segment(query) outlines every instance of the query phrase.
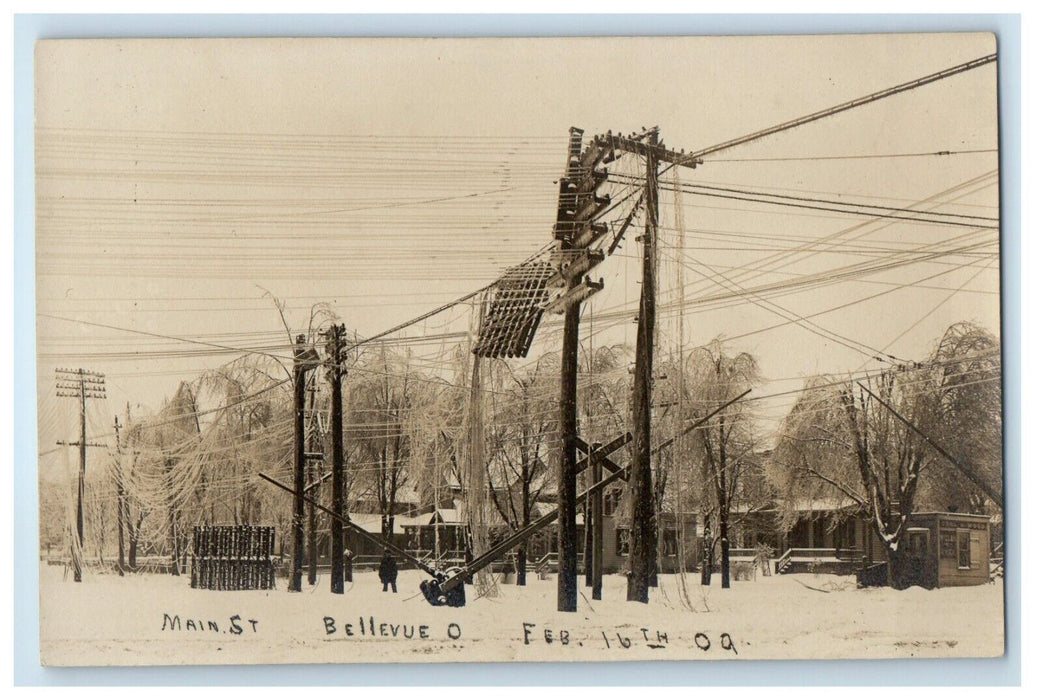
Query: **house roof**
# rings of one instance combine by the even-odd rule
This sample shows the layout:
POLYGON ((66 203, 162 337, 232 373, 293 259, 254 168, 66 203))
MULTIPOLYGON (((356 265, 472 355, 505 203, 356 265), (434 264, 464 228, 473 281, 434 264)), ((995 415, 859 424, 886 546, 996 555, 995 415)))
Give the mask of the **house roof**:
POLYGON ((859 504, 851 498, 845 497, 843 498, 827 498, 805 499, 796 499, 792 505, 792 510, 799 512, 837 511, 855 507, 859 504))
POLYGON ((428 524, 432 524, 436 521, 442 523, 459 523, 463 522, 461 515, 461 510, 458 508, 439 508, 428 515, 428 524))
MULTIPOLYGON (((353 515, 350 518, 351 522, 361 527, 367 532, 378 535, 382 533, 382 516, 378 514, 370 514, 369 513, 353 515)), ((404 524, 401 522, 408 519, 396 516, 394 520, 393 534, 404 534, 404 524)))

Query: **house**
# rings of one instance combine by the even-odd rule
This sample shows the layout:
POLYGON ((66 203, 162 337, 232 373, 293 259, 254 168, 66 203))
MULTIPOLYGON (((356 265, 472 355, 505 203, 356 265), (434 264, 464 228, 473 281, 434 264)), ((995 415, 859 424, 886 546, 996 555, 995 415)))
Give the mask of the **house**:
POLYGON ((418 515, 402 523, 406 542, 405 549, 418 558, 427 561, 436 562, 440 565, 460 565, 469 558, 469 528, 462 516, 458 500, 452 508, 437 508, 429 512, 418 515))

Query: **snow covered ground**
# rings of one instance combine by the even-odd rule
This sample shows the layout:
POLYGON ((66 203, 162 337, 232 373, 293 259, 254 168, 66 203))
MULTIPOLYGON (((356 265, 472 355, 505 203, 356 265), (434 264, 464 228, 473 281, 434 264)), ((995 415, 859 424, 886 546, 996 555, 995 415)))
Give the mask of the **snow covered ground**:
POLYGON ((143 574, 124 577, 86 573, 82 584, 63 579, 62 567, 41 565, 41 661, 47 665, 121 665, 416 661, 555 661, 578 660, 884 658, 998 656, 1004 652, 1002 584, 935 590, 857 589, 852 577, 793 574, 733 582, 731 590, 699 587, 697 574, 687 576, 691 607, 685 605, 677 576, 663 576, 648 605, 626 602, 623 576, 605 576, 603 601, 592 601, 580 578, 579 612, 556 612, 556 582, 531 576, 527 587, 499 584, 497 597, 478 598, 473 587, 467 588, 468 604, 463 608, 433 608, 419 594, 420 571, 402 571, 397 594, 381 592, 375 573, 360 573, 342 597, 329 593, 327 578, 297 594, 287 593, 284 579, 275 591, 221 592, 190 589, 188 577, 143 574))

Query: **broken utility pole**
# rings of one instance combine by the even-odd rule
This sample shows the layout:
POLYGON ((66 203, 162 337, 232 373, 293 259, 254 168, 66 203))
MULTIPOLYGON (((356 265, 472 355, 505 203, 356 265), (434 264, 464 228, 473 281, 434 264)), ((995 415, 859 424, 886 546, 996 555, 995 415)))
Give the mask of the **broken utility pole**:
POLYGON ((559 417, 561 449, 558 477, 558 611, 573 612, 577 610, 578 547, 576 522, 577 486, 577 380, 580 310, 582 301, 603 288, 603 280, 595 284, 583 274, 604 259, 603 254, 591 252, 588 247, 607 232, 607 225, 594 222, 610 203, 610 197, 597 195, 597 189, 607 180, 607 172, 596 168, 607 154, 608 148, 592 145, 584 152, 582 148, 583 129, 571 127, 566 172, 561 179, 554 236, 560 243, 559 267, 556 277, 563 284, 563 292, 548 308, 564 312, 559 417))

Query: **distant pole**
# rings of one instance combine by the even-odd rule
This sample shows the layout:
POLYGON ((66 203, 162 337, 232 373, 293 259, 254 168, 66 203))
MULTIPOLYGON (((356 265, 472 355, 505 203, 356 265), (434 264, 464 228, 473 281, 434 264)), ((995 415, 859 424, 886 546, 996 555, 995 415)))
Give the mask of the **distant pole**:
POLYGON ((642 284, 639 309, 633 395, 633 457, 630 484, 632 506, 630 572, 627 588, 627 600, 647 603, 656 543, 656 519, 651 467, 651 414, 653 351, 655 320, 655 253, 657 233, 658 188, 655 149, 658 145, 658 131, 653 129, 649 137, 649 148, 646 155, 646 203, 645 230, 642 243, 642 284))
POLYGON ((78 398, 80 405, 80 438, 78 442, 69 443, 59 440, 58 445, 78 446, 80 463, 78 478, 77 515, 76 522, 78 551, 73 551, 74 582, 82 582, 82 564, 81 560, 84 543, 84 515, 83 504, 85 492, 86 450, 88 446, 100 447, 104 445, 94 443, 88 444, 86 436, 86 398, 106 399, 104 374, 84 370, 81 368, 76 370, 56 369, 56 396, 78 398))
POLYGON ((124 576, 125 562, 125 543, 124 539, 125 517, 125 494, 122 467, 122 455, 120 433, 121 426, 117 414, 114 418, 114 426, 116 449, 116 463, 115 478, 117 494, 117 529, 118 551, 118 569, 120 577, 124 576))
MULTIPOLYGON (((330 430, 332 484, 332 510, 337 516, 344 517, 344 473, 343 438, 342 366, 345 343, 345 325, 332 325, 328 332, 327 355, 329 365, 327 376, 330 386, 331 403, 330 430)), ((334 517, 330 519, 331 545, 331 574, 330 591, 335 594, 343 594, 345 573, 343 524, 338 518, 334 517)))

